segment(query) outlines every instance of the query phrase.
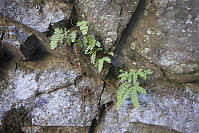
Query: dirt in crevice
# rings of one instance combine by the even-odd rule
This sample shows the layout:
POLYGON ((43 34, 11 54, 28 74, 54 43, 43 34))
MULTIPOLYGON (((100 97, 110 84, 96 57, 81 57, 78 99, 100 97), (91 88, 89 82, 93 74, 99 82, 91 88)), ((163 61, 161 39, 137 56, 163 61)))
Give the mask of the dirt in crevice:
POLYGON ((29 112, 26 108, 22 106, 22 107, 17 108, 13 108, 5 113, 1 122, 2 124, 2 126, 1 133, 26 133, 22 131, 22 127, 26 125, 31 125, 31 118, 29 112))

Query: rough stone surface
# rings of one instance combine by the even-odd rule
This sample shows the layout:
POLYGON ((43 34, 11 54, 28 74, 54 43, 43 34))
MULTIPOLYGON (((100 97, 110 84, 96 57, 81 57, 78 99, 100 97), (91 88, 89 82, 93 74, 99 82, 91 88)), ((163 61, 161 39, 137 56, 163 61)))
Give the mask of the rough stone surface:
POLYGON ((88 133, 89 129, 89 127, 44 127, 34 126, 32 127, 23 127, 23 131, 25 131, 27 133, 88 133))
POLYGON ((113 47, 113 45, 118 38, 120 38, 122 32, 126 27, 137 6, 139 2, 139 0, 125 0, 127 1, 119 0, 114 1, 110 0, 78 0, 77 2, 78 12, 80 16, 88 21, 90 26, 94 29, 94 32, 101 37, 104 44, 107 49, 113 47))
MULTIPOLYGON (((198 84, 192 85, 194 84, 188 84, 181 88, 174 85, 170 85, 163 82, 147 88, 150 92, 146 95, 140 95, 140 99, 141 107, 137 110, 133 107, 130 99, 127 99, 124 104, 119 111, 116 111, 115 106, 109 107, 102 120, 96 128, 96 133, 102 133, 106 132, 111 133, 123 133, 130 132, 139 133, 139 129, 142 127, 142 133, 148 133, 151 129, 146 130, 145 131, 143 127, 147 126, 144 124, 150 124, 162 126, 167 128, 164 133, 169 132, 169 129, 174 129, 180 132, 193 133, 199 133, 198 123, 199 125, 199 113, 198 115, 199 105, 198 84), (146 126, 140 126, 132 123, 140 122, 146 126)), ((154 133, 158 133, 162 130, 158 129, 160 130, 154 131, 154 133)), ((154 126, 149 126, 152 127, 154 126)))
POLYGON ((30 1, 22 0, 1 0, 0 3, 0 12, 7 16, 32 28, 41 32, 43 32, 47 31, 50 24, 51 23, 55 23, 70 17, 71 11, 73 7, 74 6, 70 3, 65 3, 64 1, 56 0, 52 0, 48 1, 44 0, 28 0, 30 1))
POLYGON ((25 25, 15 21, 7 17, 0 13, 0 27, 1 41, 5 50, 7 53, 8 54, 13 56, 16 58, 24 59, 29 59, 31 55, 35 52, 36 49, 39 49, 46 52, 51 53, 53 53, 52 52, 49 45, 50 44, 50 40, 44 34, 33 29, 25 25))
MULTIPOLYGON (((153 1, 146 1, 145 9, 143 13, 138 13, 138 17, 134 27, 129 27, 129 29, 133 28, 133 30, 127 38, 123 47, 123 54, 128 57, 134 53, 142 56, 151 63, 155 64, 167 72, 175 75, 168 74, 168 77, 173 80, 174 79, 180 82, 190 82, 198 80, 199 56, 199 40, 198 21, 199 17, 198 15, 199 9, 195 6, 199 4, 199 1, 190 1, 184 0, 180 1, 172 0, 163 0, 157 1, 151 0, 153 1), (186 76, 183 78, 184 74, 186 76)), ((132 64, 127 63, 126 66, 128 67, 136 64, 132 64)), ((131 56, 131 60, 134 60, 136 56, 131 56)))
MULTIPOLYGON (((52 53, 60 58, 57 58, 40 53, 34 54, 32 60, 26 61, 6 59, 0 52, 1 61, 0 66, 0 121, 4 130, 16 127, 19 131, 43 133, 70 132, 86 133, 94 129, 96 133, 176 133, 180 132, 191 133, 199 133, 199 115, 199 73, 198 69, 199 61, 199 34, 198 27, 199 17, 198 0, 183 0, 179 1, 173 0, 125 0, 78 0, 76 4, 78 13, 84 20, 88 20, 91 31, 95 33, 101 40, 107 49, 112 48, 126 26, 133 15, 128 27, 119 44, 118 48, 122 54, 115 53, 117 57, 113 63, 111 69, 110 75, 106 76, 107 72, 98 73, 94 67, 89 63, 90 59, 82 54, 80 49, 80 59, 78 60, 76 51, 79 51, 74 47, 68 47, 60 46, 52 53), (152 69, 153 74, 148 76, 147 80, 139 80, 140 84, 148 90, 146 95, 139 94, 140 103, 140 107, 137 111, 133 107, 129 96, 119 111, 115 111, 116 91, 119 84, 117 79, 113 79, 119 74, 113 70, 118 68, 123 64, 123 69, 128 70, 131 68, 138 69, 152 69), (20 112, 21 107, 25 107, 25 117, 21 117, 20 112), (25 124, 21 119, 30 119, 32 124, 25 124), (102 116, 97 124, 93 119, 99 117, 102 116), (14 122, 18 116, 17 125, 9 122, 14 122), (97 114, 100 108, 101 114, 97 114), (81 64, 81 71, 79 64, 81 64)), ((39 48, 48 51, 50 41, 45 35, 38 31, 46 31, 50 22, 53 23, 64 19, 63 14, 69 17, 71 8, 65 8, 67 4, 60 1, 46 1, 43 3, 39 0, 35 6, 31 6, 33 1, 24 1, 2 0, 0 3, 0 12, 11 17, 20 22, 16 22, 2 15, 0 21, 0 43, 4 41, 5 32, 8 27, 15 25, 25 30, 29 36, 34 35, 39 41, 39 48)), ((15 32, 25 38, 29 38, 20 32, 15 32)), ((105 71, 110 67, 104 65, 105 71)), ((72 2, 68 0, 64 2, 72 2)))
POLYGON ((53 57, 46 56, 44 60, 27 62, 19 61, 12 61, 9 66, 0 73, 5 75, 5 79, 1 79, 1 87, 2 87, 0 95, 1 95, 0 102, 1 106, 0 111, 0 119, 2 119, 5 113, 11 109, 11 107, 17 107, 24 106, 30 110, 31 117, 33 125, 38 126, 73 126, 77 127, 90 126, 92 121, 96 115, 98 111, 98 105, 102 91, 103 87, 103 81, 101 81, 99 77, 81 77, 79 70, 74 66, 76 65, 71 66, 70 64, 66 65, 65 60, 61 60, 57 58, 53 57), (83 100, 84 95, 86 97, 84 101, 83 100))

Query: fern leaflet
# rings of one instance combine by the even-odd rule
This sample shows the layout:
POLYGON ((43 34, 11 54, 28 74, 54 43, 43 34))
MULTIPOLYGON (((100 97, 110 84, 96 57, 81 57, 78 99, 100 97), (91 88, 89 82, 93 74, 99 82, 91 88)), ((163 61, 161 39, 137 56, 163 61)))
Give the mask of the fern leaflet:
POLYGON ((124 71, 125 70, 120 70, 121 74, 119 74, 118 78, 120 78, 122 83, 120 86, 118 91, 117 92, 117 99, 116 108, 118 111, 120 107, 124 102, 127 96, 130 94, 131 100, 133 104, 133 105, 137 110, 139 107, 139 102, 137 92, 139 92, 145 94, 146 94, 146 90, 142 87, 140 86, 138 80, 137 82, 138 75, 143 78, 146 79, 146 75, 148 74, 152 74, 152 71, 148 70, 146 70, 143 72, 142 70, 138 70, 130 69, 130 72, 124 71), (132 84, 132 80, 133 78, 133 82, 132 84), (129 92, 128 93, 128 94, 125 93, 129 92))
POLYGON ((88 22, 86 21, 80 21, 82 22, 78 22, 77 25, 80 29, 83 35, 86 35, 88 31, 88 25, 87 27, 88 22))

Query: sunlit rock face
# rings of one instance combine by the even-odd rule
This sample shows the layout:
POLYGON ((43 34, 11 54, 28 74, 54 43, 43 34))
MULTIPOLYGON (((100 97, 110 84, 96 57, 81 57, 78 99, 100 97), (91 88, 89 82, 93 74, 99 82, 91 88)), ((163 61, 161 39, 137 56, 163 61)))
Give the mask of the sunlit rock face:
POLYGON ((149 65, 154 64, 162 69, 164 69, 170 79, 179 82, 190 82, 195 81, 199 79, 198 73, 199 63, 199 38, 198 23, 199 17, 198 15, 199 9, 195 6, 199 4, 199 1, 189 1, 185 0, 181 1, 171 0, 161 0, 159 1, 146 1, 146 4, 142 12, 137 12, 137 19, 135 16, 134 23, 135 23, 133 27, 129 27, 130 34, 125 41, 122 41, 120 45, 124 45, 122 49, 120 49, 127 59, 126 67, 132 67, 136 64, 143 68, 148 66, 142 62, 148 60, 149 65), (143 59, 140 58, 143 57, 143 59))
POLYGON ((39 126, 55 126, 78 127, 84 127, 91 126, 92 121, 97 114, 98 110, 98 105, 102 91, 103 87, 103 81, 97 76, 93 77, 89 76, 90 77, 81 77, 78 69, 73 67, 69 64, 67 65, 65 61, 51 56, 47 56, 44 61, 39 61, 25 62, 21 61, 17 62, 13 61, 3 70, 0 72, 5 79, 2 79, 0 83, 1 85, 1 96, 0 101, 1 105, 0 112, 0 116, 1 122, 4 118, 4 114, 8 111, 13 108, 18 108, 22 106, 26 107, 29 111, 30 116, 32 121, 32 125, 39 126))
POLYGON ((164 133, 175 133, 179 132, 194 133, 199 133, 198 123, 199 125, 199 119, 198 121, 199 116, 198 112, 199 106, 199 95, 198 90, 199 84, 188 84, 183 87, 178 87, 174 85, 171 85, 171 83, 167 83, 161 82, 147 88, 149 92, 147 95, 142 95, 139 97, 141 106, 138 110, 134 108, 130 99, 130 98, 127 99, 122 107, 117 111, 115 106, 111 106, 105 110, 104 116, 96 128, 96 133, 112 132, 117 133, 121 132, 124 133, 128 132, 129 133, 148 133, 152 132, 157 133, 161 132, 164 133), (137 122, 141 122, 143 124, 137 124, 137 122))
POLYGON ((0 124, 5 132, 9 129, 14 129, 11 126, 17 127, 18 132, 24 131, 30 133, 34 132, 51 133, 59 132, 62 133, 69 132, 88 133, 86 132, 103 133, 177 133, 181 132, 190 133, 199 133, 199 87, 198 83, 199 77, 199 34, 198 27, 199 17, 198 0, 183 0, 179 1, 175 0, 111 0, 48 0, 0 0, 0 98, 0 124), (78 16, 73 17, 82 20, 87 20, 90 32, 94 33, 106 49, 114 49, 117 43, 115 54, 115 59, 110 69, 106 64, 100 76, 95 67, 90 65, 90 56, 82 56, 78 57, 74 47, 67 47, 60 45, 50 55, 46 54, 52 52, 49 48, 50 40, 43 32, 48 31, 49 23, 57 23, 51 26, 60 26, 57 22, 70 18, 72 9, 76 9, 78 16), (122 65, 124 70, 135 69, 150 69, 154 72, 146 78, 147 80, 138 79, 140 83, 147 91, 146 95, 139 94, 140 106, 138 110, 134 109, 129 96, 125 101, 118 112, 115 108, 116 96, 118 87, 120 83, 117 78, 118 71, 111 70, 116 69, 122 65), (8 57, 6 50, 6 43, 8 43, 32 46, 27 49, 22 49, 18 47, 10 52, 14 58, 8 57), (14 117, 17 118, 18 125, 9 122, 15 121, 14 117), (24 122, 18 122, 25 118, 28 119, 28 123, 24 122), (21 116, 21 110, 25 112, 25 117, 21 116), (21 58, 30 59, 24 61, 20 60, 21 58), (111 72, 107 76, 108 68, 111 72))
MULTIPOLYGON (((195 6, 199 4, 199 1, 189 1, 163 0, 157 1, 154 0, 150 1, 145 1, 145 6, 137 12, 136 10, 132 26, 129 26, 126 32, 128 33, 119 44, 121 49, 119 49, 123 56, 118 58, 123 66, 126 71, 132 68, 152 69, 153 71, 152 77, 148 76, 150 80, 144 83, 148 93, 147 95, 140 94, 140 109, 136 110, 133 106, 129 97, 119 111, 116 110, 115 104, 111 107, 105 110, 104 116, 97 127, 95 132, 99 133, 108 132, 138 133, 163 132, 163 133, 178 132, 195 133, 199 132, 198 123, 199 114, 198 116, 199 103, 198 82, 199 78, 198 73, 199 58, 198 15, 199 9, 195 6)), ((108 88, 104 92, 103 97, 103 101, 108 103, 113 99, 114 91, 108 88)))
POLYGON ((117 39, 121 37, 121 32, 125 29, 139 2, 139 0, 118 0, 114 1, 110 0, 78 0, 77 3, 77 7, 79 15, 84 19, 88 20, 95 33, 101 38, 102 38, 104 44, 107 49, 112 48, 117 39))
POLYGON ((50 24, 51 23, 56 23, 62 20, 66 19, 70 17, 71 11, 73 9, 73 5, 71 3, 67 3, 63 1, 52 0, 48 1, 44 0, 28 0, 30 1, 22 0, 1 0, 0 3, 0 12, 4 14, 5 16, 9 16, 9 17, 26 25, 41 32, 43 32, 47 31, 50 24))

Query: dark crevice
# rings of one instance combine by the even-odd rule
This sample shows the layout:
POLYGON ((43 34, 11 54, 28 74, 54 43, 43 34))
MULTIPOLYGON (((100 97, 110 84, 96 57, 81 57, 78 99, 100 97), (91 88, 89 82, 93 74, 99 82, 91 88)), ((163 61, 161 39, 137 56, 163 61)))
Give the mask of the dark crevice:
POLYGON ((125 63, 125 59, 122 57, 122 53, 121 52, 124 47, 125 44, 129 44, 125 41, 129 40, 127 39, 132 32, 134 32, 134 30, 140 18, 144 13, 145 8, 146 4, 146 0, 140 0, 140 1, 137 7, 128 24, 126 28, 123 32, 121 37, 119 41, 115 42, 118 44, 116 44, 115 55, 116 55, 114 59, 112 59, 112 65, 109 70, 109 74, 112 74, 114 78, 118 78, 117 77, 119 73, 120 66, 121 66, 125 63))
POLYGON ((129 35, 133 32, 134 32, 135 26, 136 28, 137 23, 142 15, 144 14, 144 12, 146 4, 146 0, 140 0, 140 1, 136 9, 129 22, 126 28, 123 32, 121 38, 116 46, 115 53, 117 55, 121 55, 122 48, 124 47, 124 44, 128 44, 126 42, 129 35))
POLYGON ((32 125, 31 119, 33 119, 30 116, 29 110, 22 106, 23 107, 15 108, 11 108, 9 111, 5 112, 3 118, 1 122, 2 124, 2 130, 1 128, 0 132, 5 133, 24 133, 26 132, 22 131, 22 127, 26 125, 32 125))
MULTIPOLYGON (((119 68, 124 62, 119 64, 120 60, 123 60, 121 52, 124 46, 124 44, 129 44, 126 42, 128 37, 134 30, 135 26, 136 26, 139 19, 144 13, 146 2, 146 0, 140 0, 140 1, 137 7, 128 24, 126 28, 123 32, 121 38, 118 43, 116 42, 117 43, 115 51, 116 58, 114 60, 112 61, 116 63, 113 63, 109 70, 109 72, 106 77, 112 77, 116 79, 119 73, 119 68), (116 55, 120 55, 121 59, 119 59, 117 58, 118 56, 116 55)), ((88 133, 92 133, 94 132, 97 125, 100 121, 100 119, 104 116, 107 106, 109 106, 114 102, 110 102, 101 106, 99 101, 99 111, 100 109, 99 115, 94 118, 96 119, 93 119, 92 124, 90 128, 88 133)))
POLYGON ((101 93, 99 97, 98 108, 99 109, 98 112, 95 117, 92 121, 91 125, 89 129, 88 133, 93 133, 99 121, 104 115, 105 110, 107 107, 108 106, 112 103, 113 102, 111 102, 104 104, 101 106, 101 99, 102 95, 104 92, 105 87, 106 83, 104 81, 104 85, 101 93))
POLYGON ((26 61, 36 61, 45 60, 49 55, 50 57, 50 54, 42 51, 40 49, 36 49, 34 53, 29 57, 31 58, 26 61))
POLYGON ((50 24, 48 29, 50 29, 46 32, 46 36, 49 37, 53 35, 55 29, 59 27, 60 28, 64 28, 69 29, 73 27, 75 25, 76 25, 78 18, 78 16, 75 5, 73 3, 73 8, 70 14, 70 17, 67 19, 66 17, 65 19, 60 21, 56 23, 50 24))
POLYGON ((99 108, 99 113, 96 119, 95 117, 92 122, 91 126, 88 132, 89 133, 94 133, 95 130, 99 122, 100 122, 106 111, 106 108, 110 106, 113 102, 108 102, 110 103, 107 103, 103 105, 99 108))
POLYGON ((71 83, 69 83, 65 85, 56 87, 51 90, 46 91, 42 92, 37 91, 35 95, 35 97, 38 97, 44 94, 49 94, 57 91, 63 89, 68 88, 74 84, 70 82, 71 83))

